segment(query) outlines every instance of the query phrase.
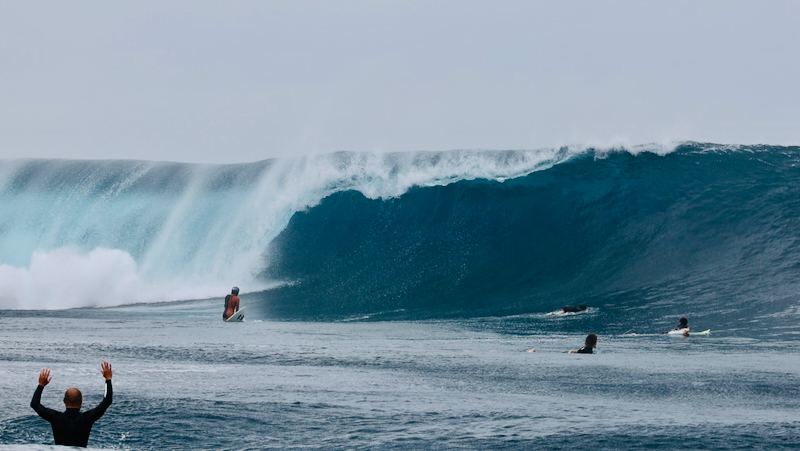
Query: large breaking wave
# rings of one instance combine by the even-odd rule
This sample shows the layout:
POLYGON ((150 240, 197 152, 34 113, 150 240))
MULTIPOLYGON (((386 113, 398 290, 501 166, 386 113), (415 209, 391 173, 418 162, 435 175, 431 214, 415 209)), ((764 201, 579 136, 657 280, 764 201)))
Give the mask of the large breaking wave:
POLYGON ((481 177, 496 179, 514 178, 561 162, 581 150, 557 149, 521 152, 481 152, 469 151, 438 153, 367 154, 343 153, 287 160, 270 160, 249 164, 219 166, 127 161, 0 160, 0 308, 63 308, 203 298, 225 293, 235 283, 248 291, 258 291, 287 281, 262 277, 272 264, 268 245, 283 231, 294 213, 311 208, 332 193, 355 190, 373 199, 398 197, 414 186, 432 186, 481 177))
MULTIPOLYGON (((740 327, 750 327, 760 318, 798 310, 800 293, 800 148, 721 146, 686 144, 668 153, 587 150, 547 168, 501 182, 490 178, 461 181, 443 186, 415 188, 398 197, 382 200, 370 199, 352 190, 327 197, 317 207, 298 213, 269 247, 274 263, 265 271, 268 277, 298 282, 263 293, 264 305, 270 317, 298 317, 365 314, 373 318, 411 318, 519 314, 550 311, 570 303, 602 307, 603 312, 625 313, 623 324, 647 325, 664 317, 686 314, 703 319, 708 327, 736 318, 740 327)), ((608 321, 622 318, 613 314, 608 321)))
POLYGON ((273 318, 322 319, 359 317, 406 318, 522 314, 549 311, 567 303, 585 303, 638 316, 637 325, 661 314, 726 314, 744 320, 797 310, 800 281, 800 149, 796 147, 733 146, 687 143, 672 148, 650 147, 605 150, 572 148, 532 151, 459 151, 436 153, 365 154, 348 153, 238 165, 215 166, 119 161, 7 161, 0 163, 0 308, 62 308, 222 296, 233 284, 246 289, 250 314, 273 318))

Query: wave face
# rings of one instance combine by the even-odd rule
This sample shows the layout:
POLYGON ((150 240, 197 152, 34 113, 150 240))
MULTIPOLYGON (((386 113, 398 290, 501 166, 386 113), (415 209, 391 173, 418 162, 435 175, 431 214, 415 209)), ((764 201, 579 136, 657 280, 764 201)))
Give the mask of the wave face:
POLYGON ((644 326, 678 315, 711 315, 728 324, 762 318, 796 317, 800 280, 800 148, 685 143, 669 150, 661 147, 608 150, 566 148, 540 151, 409 153, 379 155, 344 153, 298 159, 220 166, 114 161, 0 161, 0 308, 64 308, 222 296, 232 284, 242 286, 250 315, 288 319, 404 319, 517 315, 549 311, 566 304, 587 304, 610 314, 622 312, 644 326))
POLYGON ((759 317, 779 317, 787 311, 797 313, 800 284, 800 148, 726 147, 686 143, 667 153, 588 150, 547 168, 501 182, 490 179, 463 180, 443 186, 412 188, 401 196, 385 200, 372 199, 354 191, 339 192, 324 199, 317 207, 298 213, 269 247, 274 263, 267 268, 264 276, 298 282, 268 291, 262 296, 270 316, 300 318, 363 314, 373 318, 409 318, 512 315, 555 310, 566 304, 588 304, 610 314, 608 321, 626 319, 621 323, 654 326, 665 318, 674 323, 681 314, 704 318, 707 327, 738 320, 742 328, 759 317))

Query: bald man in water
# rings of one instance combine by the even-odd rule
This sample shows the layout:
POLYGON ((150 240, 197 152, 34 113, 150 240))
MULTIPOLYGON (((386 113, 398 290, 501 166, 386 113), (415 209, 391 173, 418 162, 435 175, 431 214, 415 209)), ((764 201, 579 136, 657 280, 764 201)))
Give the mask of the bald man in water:
POLYGON ((112 402, 112 369, 109 363, 103 362, 101 366, 101 372, 106 381, 106 391, 103 401, 95 408, 82 413, 80 409, 82 405, 82 393, 76 388, 67 389, 63 400, 67 409, 63 413, 44 407, 41 403, 41 396, 44 388, 51 380, 49 368, 41 370, 39 377, 39 384, 34 394, 30 405, 39 415, 51 424, 56 445, 87 447, 89 436, 93 425, 105 412, 112 402))

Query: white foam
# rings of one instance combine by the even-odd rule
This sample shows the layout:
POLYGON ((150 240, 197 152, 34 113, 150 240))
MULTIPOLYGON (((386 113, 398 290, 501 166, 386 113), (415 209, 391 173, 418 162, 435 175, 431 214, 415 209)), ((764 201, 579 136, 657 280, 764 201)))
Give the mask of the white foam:
POLYGON ((139 273, 137 264, 130 255, 120 250, 98 248, 84 254, 67 247, 48 252, 34 252, 29 268, 18 268, 0 264, 0 309, 60 309, 80 307, 98 307, 147 302, 158 302, 181 299, 198 299, 224 295, 229 289, 228 284, 173 280, 169 283, 154 283, 144 280, 139 273))

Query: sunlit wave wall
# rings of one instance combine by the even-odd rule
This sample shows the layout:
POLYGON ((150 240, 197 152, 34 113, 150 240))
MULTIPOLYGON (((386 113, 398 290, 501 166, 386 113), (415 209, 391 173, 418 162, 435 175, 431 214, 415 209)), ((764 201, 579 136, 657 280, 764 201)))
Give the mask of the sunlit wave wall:
MULTIPOLYGON (((201 165, 130 161, 0 160, 0 309, 52 309, 203 298, 225 294, 232 285, 239 285, 248 293, 299 281, 281 274, 280 268, 274 268, 270 243, 283 232, 295 213, 309 210, 334 193, 354 191, 370 199, 383 200, 399 197, 413 187, 430 187, 477 179, 504 181, 548 168, 588 151, 577 147, 531 151, 460 151, 433 153, 358 154, 346 153, 233 165, 201 165)), ((649 150, 669 151, 657 146, 649 150)))

